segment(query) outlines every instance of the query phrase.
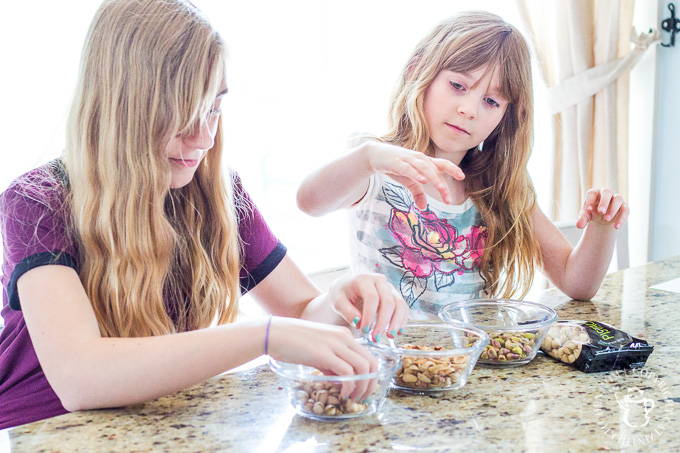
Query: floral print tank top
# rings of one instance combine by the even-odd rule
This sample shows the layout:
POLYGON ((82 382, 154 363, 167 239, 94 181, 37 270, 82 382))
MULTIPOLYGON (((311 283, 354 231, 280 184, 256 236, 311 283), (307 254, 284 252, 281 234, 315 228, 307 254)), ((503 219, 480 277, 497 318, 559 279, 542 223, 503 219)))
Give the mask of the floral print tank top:
POLYGON ((411 308, 411 319, 436 319, 440 307, 456 300, 482 297, 485 283, 479 271, 479 265, 487 233, 479 213, 469 198, 461 205, 449 205, 428 196, 428 207, 423 210, 417 209, 411 194, 405 187, 384 175, 377 174, 372 176, 367 193, 362 200, 349 211, 351 263, 353 272, 376 272, 384 274, 400 293, 411 308))

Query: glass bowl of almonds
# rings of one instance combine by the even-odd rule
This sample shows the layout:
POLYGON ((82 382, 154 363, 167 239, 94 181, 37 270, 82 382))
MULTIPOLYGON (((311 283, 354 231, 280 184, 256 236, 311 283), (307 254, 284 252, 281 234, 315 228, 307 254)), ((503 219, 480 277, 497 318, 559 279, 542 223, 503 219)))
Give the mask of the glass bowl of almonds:
POLYGON ((489 340, 485 332, 477 328, 454 323, 430 322, 408 323, 395 338, 386 340, 393 351, 398 354, 402 362, 391 383, 392 388, 410 393, 423 394, 453 390, 464 386, 479 357, 489 340))
POLYGON ((481 353, 479 360, 480 365, 495 367, 508 367, 525 365, 534 358, 547 334, 550 327, 557 319, 557 313, 549 307, 536 303, 527 301, 506 299, 476 299, 454 302, 440 308, 439 317, 446 322, 454 321, 472 325, 482 329, 488 334, 490 341, 481 353))
POLYGON ((291 403, 299 415, 321 421, 333 421, 367 416, 379 413, 389 389, 389 383, 401 364, 399 357, 387 347, 370 343, 360 338, 358 342, 365 346, 378 361, 378 370, 372 373, 346 376, 326 375, 313 367, 283 362, 271 358, 269 362, 271 370, 275 372, 287 393, 291 403))

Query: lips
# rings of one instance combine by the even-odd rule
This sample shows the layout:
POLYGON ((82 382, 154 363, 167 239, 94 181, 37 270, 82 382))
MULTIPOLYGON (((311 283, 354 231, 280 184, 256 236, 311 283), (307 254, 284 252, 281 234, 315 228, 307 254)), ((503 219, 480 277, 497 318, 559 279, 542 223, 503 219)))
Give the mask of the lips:
POLYGON ((200 161, 199 159, 182 159, 170 158, 169 160, 174 163, 180 166, 190 168, 196 167, 200 161))
POLYGON ((447 123, 446 124, 447 126, 457 132, 467 134, 465 135, 470 135, 470 133, 466 130, 464 128, 447 123))

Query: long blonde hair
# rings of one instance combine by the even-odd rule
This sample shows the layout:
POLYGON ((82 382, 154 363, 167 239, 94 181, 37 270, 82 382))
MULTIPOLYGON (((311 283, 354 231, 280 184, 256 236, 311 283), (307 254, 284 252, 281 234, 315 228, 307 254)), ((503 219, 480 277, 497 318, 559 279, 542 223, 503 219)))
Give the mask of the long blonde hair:
POLYGON ((381 139, 406 148, 433 155, 433 148, 425 118, 423 106, 426 91, 440 71, 470 72, 486 66, 488 71, 498 71, 501 95, 510 102, 501 122, 484 142, 483 151, 469 150, 460 165, 465 174, 466 190, 484 219, 488 234, 480 266, 482 275, 487 282, 487 292, 507 298, 521 292, 522 298, 532 285, 535 265, 540 265, 540 249, 532 229, 531 214, 536 207, 536 196, 527 169, 532 143, 533 125, 533 104, 530 53, 525 40, 517 30, 494 13, 472 11, 459 14, 441 23, 419 43, 403 70, 391 102, 388 133, 381 139))
POLYGON ((231 183, 225 182, 221 172, 222 124, 218 125, 214 145, 199 166, 192 181, 183 188, 170 189, 170 169, 165 146, 171 136, 188 133, 204 121, 224 79, 225 49, 220 36, 190 2, 183 0, 105 0, 95 15, 84 46, 78 83, 68 121, 65 161, 71 188, 72 232, 78 242, 80 277, 94 310, 102 335, 124 337, 159 335, 205 327, 213 322, 226 323, 235 319, 239 294, 240 254, 231 183))

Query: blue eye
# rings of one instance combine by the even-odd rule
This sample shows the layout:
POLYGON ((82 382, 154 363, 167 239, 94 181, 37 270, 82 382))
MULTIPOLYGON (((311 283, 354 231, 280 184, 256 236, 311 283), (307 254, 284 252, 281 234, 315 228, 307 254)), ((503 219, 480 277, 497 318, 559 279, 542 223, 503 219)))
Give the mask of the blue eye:
POLYGON ((460 84, 455 82, 450 82, 451 87, 456 90, 462 90, 464 89, 463 85, 460 84))
POLYGON ((485 98, 485 102, 489 105, 493 107, 500 107, 500 104, 491 98, 485 98))

